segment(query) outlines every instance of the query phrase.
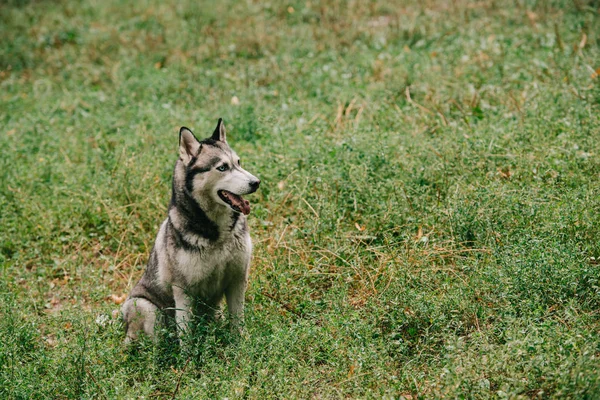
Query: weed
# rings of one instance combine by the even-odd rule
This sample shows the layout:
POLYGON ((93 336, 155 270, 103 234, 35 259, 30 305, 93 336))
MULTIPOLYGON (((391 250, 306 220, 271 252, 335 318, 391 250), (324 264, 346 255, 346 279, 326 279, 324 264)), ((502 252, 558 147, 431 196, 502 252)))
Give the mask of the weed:
POLYGON ((600 68, 598 1, 458 1, 197 2, 39 1, 12 0, 0 5, 0 396, 4 398, 390 398, 494 397, 599 398, 598 366, 600 286, 599 194, 600 68), (255 196, 249 221, 255 245, 247 302, 246 333, 238 339, 229 336, 227 323, 198 321, 181 344, 173 329, 164 329, 156 342, 143 338, 127 349, 117 310, 121 301, 140 276, 168 201, 179 126, 186 125, 207 137, 218 116, 225 119, 231 144, 263 182, 255 196))

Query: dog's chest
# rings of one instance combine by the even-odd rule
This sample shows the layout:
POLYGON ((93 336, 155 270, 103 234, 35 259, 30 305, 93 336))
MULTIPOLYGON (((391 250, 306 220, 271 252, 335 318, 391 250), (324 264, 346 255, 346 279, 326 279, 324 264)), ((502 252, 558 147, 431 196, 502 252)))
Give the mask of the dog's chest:
POLYGON ((190 288, 197 287, 199 292, 213 291, 218 292, 223 290, 232 276, 245 273, 250 256, 251 248, 250 237, 245 237, 232 239, 223 243, 219 243, 208 245, 199 251, 190 251, 183 249, 178 250, 177 258, 176 275, 183 279, 181 283, 190 288))

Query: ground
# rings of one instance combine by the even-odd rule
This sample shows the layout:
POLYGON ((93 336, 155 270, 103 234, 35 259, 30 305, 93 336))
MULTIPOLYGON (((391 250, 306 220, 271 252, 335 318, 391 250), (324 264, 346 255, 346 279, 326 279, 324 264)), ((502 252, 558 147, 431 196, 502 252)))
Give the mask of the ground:
POLYGON ((2 398, 503 398, 600 398, 600 21, 598 0, 378 1, 177 1, 9 0, 0 5, 0 393, 2 398), (116 310, 143 270, 168 202, 179 126, 188 126, 199 136, 209 136, 220 116, 226 121, 229 141, 242 158, 242 165, 262 180, 260 191, 248 197, 253 207, 249 218, 255 249, 247 301, 246 332, 240 339, 229 337, 226 321, 199 325, 191 351, 180 351, 167 336, 156 345, 146 340, 130 350, 121 345, 125 335, 116 310))

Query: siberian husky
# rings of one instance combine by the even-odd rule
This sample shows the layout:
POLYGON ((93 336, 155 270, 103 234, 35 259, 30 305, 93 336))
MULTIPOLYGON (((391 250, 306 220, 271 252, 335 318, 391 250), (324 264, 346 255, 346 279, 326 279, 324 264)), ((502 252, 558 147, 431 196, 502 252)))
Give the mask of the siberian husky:
POLYGON ((122 308, 122 313, 126 328, 126 344, 136 339, 141 332, 153 338, 158 312, 174 316, 180 333, 186 330, 191 315, 199 314, 214 317, 224 296, 226 298, 232 329, 239 332, 243 329, 244 300, 247 283, 252 247, 246 217, 250 212, 250 203, 241 196, 256 192, 261 180, 242 168, 238 155, 229 147, 223 122, 219 119, 216 129, 210 138, 199 141, 189 128, 181 127, 179 134, 179 158, 175 164, 172 186, 172 194, 167 217, 160 227, 144 274, 132 290, 122 308))

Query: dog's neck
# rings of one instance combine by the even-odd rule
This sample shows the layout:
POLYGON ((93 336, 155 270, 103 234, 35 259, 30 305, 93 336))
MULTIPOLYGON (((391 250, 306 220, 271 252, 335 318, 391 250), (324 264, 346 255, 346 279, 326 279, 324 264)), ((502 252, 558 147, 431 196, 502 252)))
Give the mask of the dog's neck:
POLYGON ((221 205, 215 203, 211 204, 208 201, 204 204, 197 202, 192 196, 187 189, 177 190, 177 186, 174 182, 171 201, 169 208, 169 215, 176 227, 180 230, 189 234, 193 234, 213 242, 232 234, 238 226, 245 226, 244 222, 245 216, 221 205))

